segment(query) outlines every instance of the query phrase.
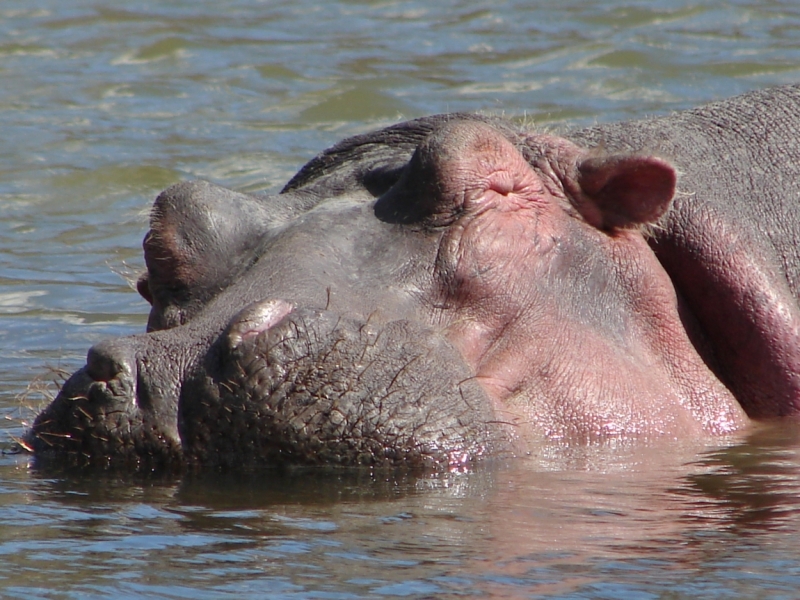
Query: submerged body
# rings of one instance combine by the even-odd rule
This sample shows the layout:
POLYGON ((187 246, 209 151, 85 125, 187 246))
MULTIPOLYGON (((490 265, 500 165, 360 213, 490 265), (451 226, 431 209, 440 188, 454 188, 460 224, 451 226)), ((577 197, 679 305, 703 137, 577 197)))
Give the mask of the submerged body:
POLYGON ((277 196, 244 195, 202 182, 175 185, 157 198, 144 244, 147 271, 137 287, 152 306, 147 333, 98 344, 27 434, 26 442, 38 455, 90 462, 216 465, 303 463, 433 466, 459 464, 484 456, 524 452, 540 439, 582 441, 619 437, 714 435, 741 429, 750 419, 794 415, 800 410, 800 160, 796 146, 800 87, 761 91, 659 119, 603 126, 556 136, 522 130, 504 120, 462 114, 427 117, 345 140, 308 163, 277 196))

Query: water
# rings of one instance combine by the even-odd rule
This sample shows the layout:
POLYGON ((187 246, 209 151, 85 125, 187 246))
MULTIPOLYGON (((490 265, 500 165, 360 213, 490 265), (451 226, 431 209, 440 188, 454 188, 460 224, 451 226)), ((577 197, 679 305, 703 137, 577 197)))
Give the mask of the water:
MULTIPOLYGON (((148 309, 128 283, 143 266, 140 247, 149 204, 160 189, 183 179, 202 178, 247 191, 277 189, 311 156, 347 135, 424 114, 461 110, 518 116, 550 128, 659 114, 764 86, 800 80, 800 11, 792 1, 500 1, 484 2, 241 0, 224 3, 196 0, 108 2, 41 0, 5 0, 0 7, 0 423, 0 448, 8 449, 48 394, 27 384, 37 376, 47 382, 82 365, 87 348, 102 338, 142 331, 148 309)), ((4 597, 317 598, 432 597, 675 598, 794 598, 800 585, 800 552, 795 541, 800 524, 800 436, 792 422, 709 443, 547 448, 526 460, 433 476, 352 471, 267 473, 235 478, 222 474, 179 478, 42 472, 32 469, 26 457, 0 455, 0 594, 4 597)))

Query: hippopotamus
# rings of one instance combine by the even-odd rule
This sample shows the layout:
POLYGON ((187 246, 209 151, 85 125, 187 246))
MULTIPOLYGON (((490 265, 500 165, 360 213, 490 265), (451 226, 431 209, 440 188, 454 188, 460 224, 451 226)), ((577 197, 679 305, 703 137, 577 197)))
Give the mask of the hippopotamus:
POLYGON ((543 445, 724 435, 746 429, 752 421, 795 415, 800 411, 800 85, 753 92, 674 114, 562 132, 539 132, 498 117, 454 113, 421 118, 346 139, 312 159, 276 194, 245 194, 202 181, 178 183, 157 196, 143 244, 146 272, 138 279, 137 290, 151 306, 146 333, 99 342, 24 436, 23 443, 38 459, 109 465, 200 467, 296 465, 353 465, 455 468, 484 458, 528 453, 543 445))

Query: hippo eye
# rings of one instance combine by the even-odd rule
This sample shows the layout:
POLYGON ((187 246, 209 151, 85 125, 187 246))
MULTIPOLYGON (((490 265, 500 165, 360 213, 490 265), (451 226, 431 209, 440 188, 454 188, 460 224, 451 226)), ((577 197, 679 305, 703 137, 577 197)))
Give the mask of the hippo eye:
POLYGON ((453 194, 447 172, 442 173, 447 164, 450 154, 444 146, 447 142, 448 131, 446 126, 428 136, 417 148, 408 163, 400 172, 395 184, 377 199, 374 210, 376 217, 384 222, 407 225, 420 223, 430 227, 443 227, 451 225, 463 208, 463 194, 453 194))
POLYGON ((431 213, 428 204, 429 191, 425 189, 424 178, 418 165, 419 148, 408 164, 402 170, 393 186, 380 196, 376 202, 374 209, 376 217, 380 220, 388 223, 409 225, 420 222, 431 213))
POLYGON ((397 181, 375 204, 376 217, 386 222, 402 224, 420 223, 430 228, 450 227, 463 213, 477 210, 488 192, 505 196, 539 189, 529 164, 503 133, 489 124, 478 121, 458 119, 443 124, 420 143, 397 181))

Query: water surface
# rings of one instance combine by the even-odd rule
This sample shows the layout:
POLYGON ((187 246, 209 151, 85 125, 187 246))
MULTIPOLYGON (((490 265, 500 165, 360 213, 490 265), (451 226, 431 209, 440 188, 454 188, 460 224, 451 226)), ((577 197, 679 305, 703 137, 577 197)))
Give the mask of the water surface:
MULTIPOLYGON (((0 7, 0 411, 0 447, 7 449, 48 395, 27 385, 36 376, 46 382, 82 365, 88 346, 106 337, 143 331, 148 307, 128 285, 142 268, 141 247, 148 207, 158 190, 183 179, 202 178, 245 191, 275 190, 314 154, 345 136, 424 114, 461 110, 504 114, 553 129, 669 112, 764 86, 800 80, 800 10, 793 1, 504 1, 482 2, 240 0, 224 3, 194 0, 112 2, 40 0, 5 0, 0 7)), ((543 448, 530 458, 469 472, 424 476, 391 473, 306 471, 178 478, 41 472, 33 469, 25 457, 0 455, 0 595, 6 597, 319 598, 430 597, 681 598, 795 598, 800 587, 798 437, 793 424, 782 424, 724 440, 543 448)))

